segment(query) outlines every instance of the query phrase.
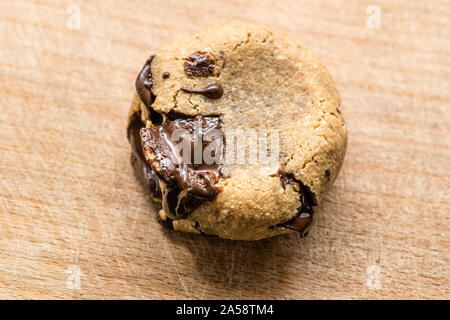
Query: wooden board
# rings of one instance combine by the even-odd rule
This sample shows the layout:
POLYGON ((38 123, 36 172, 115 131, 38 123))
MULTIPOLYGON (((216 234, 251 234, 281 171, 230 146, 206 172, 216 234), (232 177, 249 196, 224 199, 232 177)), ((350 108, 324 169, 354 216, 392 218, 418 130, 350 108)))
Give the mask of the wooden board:
POLYGON ((75 1, 1 1, 0 15, 0 298, 159 298, 276 299, 351 298, 450 298, 449 246, 450 132, 450 70, 450 1, 218 1, 75 1), (165 44, 209 25, 231 20, 240 20, 271 25, 283 29, 312 49, 330 69, 343 99, 342 110, 349 129, 349 146, 344 166, 335 184, 318 211, 316 224, 307 240, 289 236, 254 242, 234 242, 164 231, 156 221, 154 209, 133 175, 129 162, 129 147, 125 132, 126 119, 135 77, 149 54, 165 44), (376 30, 376 13, 370 5, 376 5, 381 11, 381 26, 376 30), (80 8, 80 29, 75 22, 76 8, 80 8))

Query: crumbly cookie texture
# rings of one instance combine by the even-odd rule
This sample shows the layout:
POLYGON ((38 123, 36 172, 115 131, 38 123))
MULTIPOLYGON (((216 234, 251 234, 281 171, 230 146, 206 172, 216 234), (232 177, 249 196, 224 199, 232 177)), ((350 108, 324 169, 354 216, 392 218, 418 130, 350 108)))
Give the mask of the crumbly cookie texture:
MULTIPOLYGON (((257 128, 279 133, 279 164, 268 167, 263 165, 233 165, 224 163, 214 185, 217 190, 215 197, 197 205, 185 216, 173 219, 168 212, 160 211, 159 217, 163 224, 176 230, 199 233, 237 240, 255 240, 292 232, 307 232, 292 227, 292 222, 302 214, 312 219, 312 207, 318 206, 336 178, 343 162, 347 141, 347 130, 339 109, 341 100, 327 68, 305 47, 269 28, 243 23, 232 23, 210 28, 191 37, 169 45, 153 55, 149 64, 145 81, 141 82, 133 99, 129 115, 129 124, 138 117, 142 122, 142 127, 153 127, 156 118, 160 122, 165 120, 169 114, 188 116, 220 116, 222 127, 231 127, 245 130, 257 128), (203 90, 211 83, 220 84, 222 92, 211 90, 212 94, 199 94, 188 90, 203 90)), ((141 144, 145 158, 133 168, 154 168, 155 150, 141 144)), ((163 194, 166 187, 165 182, 160 179, 159 183, 163 194)))

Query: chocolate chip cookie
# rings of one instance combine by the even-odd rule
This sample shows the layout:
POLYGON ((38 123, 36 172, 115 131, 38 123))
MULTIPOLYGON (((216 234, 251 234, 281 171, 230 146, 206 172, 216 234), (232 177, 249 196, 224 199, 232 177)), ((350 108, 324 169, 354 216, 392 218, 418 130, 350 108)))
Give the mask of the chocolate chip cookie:
POLYGON ((128 119, 128 138, 132 147, 131 163, 137 177, 159 206, 159 222, 171 229, 238 240, 254 240, 290 233, 307 234, 313 222, 315 210, 335 180, 343 162, 347 141, 347 131, 339 108, 341 101, 329 72, 309 50, 300 44, 265 27, 241 23, 233 23, 210 28, 193 36, 167 46, 148 58, 136 80, 136 89, 128 119))

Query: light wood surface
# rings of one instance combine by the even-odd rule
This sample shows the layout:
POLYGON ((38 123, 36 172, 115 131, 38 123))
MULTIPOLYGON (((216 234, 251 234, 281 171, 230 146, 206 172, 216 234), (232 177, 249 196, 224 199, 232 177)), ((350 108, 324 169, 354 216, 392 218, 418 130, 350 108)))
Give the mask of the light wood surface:
POLYGON ((224 298, 277 299, 348 298, 450 298, 449 212, 450 166, 450 89, 450 1, 217 1, 29 1, 0 1, 0 298, 154 298, 224 298), (343 98, 342 110, 349 129, 348 151, 342 171, 317 213, 317 222, 309 237, 302 240, 293 235, 254 242, 235 242, 164 231, 156 221, 153 206, 133 175, 129 162, 129 147, 125 132, 126 118, 136 75, 149 55, 163 45, 208 25, 232 20, 240 20, 271 25, 286 31, 318 54, 332 74, 343 98), (381 29, 369 29, 366 24, 370 4, 381 8, 381 29), (80 29, 70 29, 71 5, 80 7, 80 29))

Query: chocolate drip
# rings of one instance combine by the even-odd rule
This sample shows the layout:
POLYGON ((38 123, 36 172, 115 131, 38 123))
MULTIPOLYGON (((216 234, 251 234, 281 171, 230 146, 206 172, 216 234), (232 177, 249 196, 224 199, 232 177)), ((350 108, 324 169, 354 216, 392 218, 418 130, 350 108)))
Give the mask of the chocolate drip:
POLYGON ((297 231, 299 232, 301 237, 306 236, 309 230, 313 223, 313 217, 314 213, 313 206, 317 206, 317 202, 314 195, 311 191, 309 187, 305 185, 299 180, 295 179, 292 174, 286 173, 280 171, 279 174, 282 185, 284 189, 286 185, 295 183, 299 186, 300 201, 302 205, 297 211, 297 216, 286 222, 278 225, 277 226, 286 228, 297 231))
POLYGON ((130 143, 132 148, 131 157, 130 161, 133 168, 136 176, 144 187, 149 190, 151 195, 156 198, 161 198, 161 191, 159 185, 159 180, 158 178, 152 169, 147 163, 143 154, 141 145, 140 140, 140 129, 144 127, 144 124, 141 119, 141 112, 139 111, 132 116, 128 127, 127 134, 130 143))
POLYGON ((147 108, 149 108, 154 100, 155 97, 152 93, 153 82, 151 70, 151 64, 155 56, 153 55, 148 58, 148 59, 139 74, 136 80, 135 85, 138 94, 140 98, 147 108))
POLYGON ((211 135, 212 130, 217 130, 221 133, 221 119, 216 116, 196 116, 195 118, 189 117, 182 119, 169 120, 159 125, 154 125, 150 128, 141 128, 141 142, 145 151, 151 151, 155 156, 149 160, 152 168, 160 179, 165 183, 162 192, 162 203, 163 209, 171 219, 177 219, 184 218, 205 201, 213 200, 216 196, 218 191, 214 184, 218 181, 221 174, 223 151, 223 137, 217 138, 217 135, 211 135), (211 154, 219 161, 211 164, 206 163, 202 153, 208 146, 212 150, 211 154), (179 150, 176 145, 183 140, 190 142, 191 155, 182 155, 183 149, 179 150), (201 148, 202 154, 201 159, 196 159, 195 147, 199 142, 198 135, 202 136, 201 148), (172 141, 172 134, 180 129, 184 130, 178 141, 172 141))
POLYGON ((201 94, 209 98, 214 99, 218 99, 222 97, 223 93, 223 88, 221 84, 216 82, 212 82, 203 88, 198 90, 185 88, 180 89, 186 92, 191 93, 201 94))

